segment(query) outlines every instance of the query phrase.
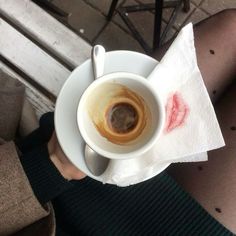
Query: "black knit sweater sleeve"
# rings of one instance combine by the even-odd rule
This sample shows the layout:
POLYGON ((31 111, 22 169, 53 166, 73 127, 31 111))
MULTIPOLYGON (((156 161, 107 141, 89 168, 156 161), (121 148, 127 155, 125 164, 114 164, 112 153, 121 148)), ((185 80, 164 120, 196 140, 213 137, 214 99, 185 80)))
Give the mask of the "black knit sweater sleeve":
POLYGON ((21 155, 20 159, 21 163, 30 183, 35 195, 41 204, 47 203, 48 201, 52 200, 63 192, 67 190, 74 185, 63 177, 51 161, 48 153, 47 146, 48 145, 44 144, 28 152, 21 155))
POLYGON ((20 159, 21 163, 30 183, 33 190, 40 203, 43 204, 53 199, 74 185, 65 179, 60 173, 51 161, 48 154, 47 144, 54 130, 54 113, 50 112, 43 115, 40 120, 40 127, 34 131, 29 135, 22 140, 16 141, 16 145, 21 152, 20 159))

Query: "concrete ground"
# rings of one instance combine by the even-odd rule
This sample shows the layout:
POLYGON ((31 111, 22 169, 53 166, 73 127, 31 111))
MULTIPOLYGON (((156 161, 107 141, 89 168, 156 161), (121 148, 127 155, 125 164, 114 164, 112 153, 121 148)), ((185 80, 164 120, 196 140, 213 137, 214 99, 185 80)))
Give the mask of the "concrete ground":
MULTIPOLYGON (((112 1, 110 0, 49 0, 58 7, 69 13, 69 17, 67 19, 54 15, 57 18, 67 24, 82 37, 92 45, 101 44, 105 47, 107 51, 124 49, 144 52, 143 48, 140 45, 133 37, 130 31, 116 12, 110 22, 105 19, 112 1)), ((191 0, 190 12, 186 13, 182 11, 178 14, 177 18, 173 26, 169 31, 165 41, 169 39, 173 36, 185 25, 189 22, 197 23, 201 20, 210 16, 221 10, 231 8, 236 8, 236 0, 191 0)), ((128 16, 136 26, 137 30, 141 33, 145 40, 150 45, 152 45, 153 29, 154 13, 150 11, 131 13, 128 16)), ((120 0, 118 4, 129 5, 149 3, 153 3, 155 0, 120 0)), ((165 27, 171 14, 172 10, 170 9, 164 9, 163 12, 162 28, 165 27)))

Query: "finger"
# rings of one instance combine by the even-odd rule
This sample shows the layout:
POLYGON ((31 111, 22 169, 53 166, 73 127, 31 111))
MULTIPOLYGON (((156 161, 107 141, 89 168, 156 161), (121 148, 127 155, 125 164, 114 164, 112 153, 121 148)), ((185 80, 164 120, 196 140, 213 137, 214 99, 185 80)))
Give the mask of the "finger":
POLYGON ((80 180, 86 177, 86 174, 81 171, 76 171, 75 175, 73 177, 74 180, 80 180))

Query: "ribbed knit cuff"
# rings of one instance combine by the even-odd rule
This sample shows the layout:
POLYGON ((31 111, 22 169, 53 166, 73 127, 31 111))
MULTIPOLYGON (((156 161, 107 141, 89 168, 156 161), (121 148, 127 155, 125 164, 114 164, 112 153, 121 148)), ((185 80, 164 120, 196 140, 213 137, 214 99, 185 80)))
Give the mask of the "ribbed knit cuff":
POLYGON ((46 144, 34 149, 27 153, 24 153, 20 158, 21 163, 28 178, 32 188, 37 198, 42 205, 53 199, 74 185, 63 177, 51 161, 48 152, 47 146, 46 144))

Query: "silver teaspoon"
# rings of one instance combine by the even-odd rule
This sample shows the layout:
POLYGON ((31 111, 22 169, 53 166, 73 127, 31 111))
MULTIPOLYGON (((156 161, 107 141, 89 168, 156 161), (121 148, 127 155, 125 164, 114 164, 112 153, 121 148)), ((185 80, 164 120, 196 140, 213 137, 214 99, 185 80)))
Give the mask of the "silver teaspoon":
MULTIPOLYGON (((110 160, 102 156, 97 153, 86 144, 85 147, 85 162, 88 168, 92 174, 96 176, 101 176, 99 175, 103 174, 107 167, 110 160)), ((91 56, 93 69, 94 79, 96 79, 102 76, 104 71, 105 54, 105 50, 103 46, 99 45, 95 45, 92 50, 92 54, 91 56)))

